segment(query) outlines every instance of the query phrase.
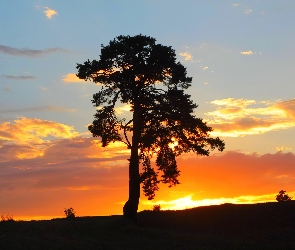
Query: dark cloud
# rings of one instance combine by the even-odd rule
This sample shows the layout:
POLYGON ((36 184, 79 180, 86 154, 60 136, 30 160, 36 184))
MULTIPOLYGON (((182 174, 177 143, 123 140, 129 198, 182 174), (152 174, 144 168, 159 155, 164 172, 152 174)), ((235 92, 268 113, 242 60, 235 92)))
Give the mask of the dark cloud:
POLYGON ((3 75, 4 78, 12 80, 30 80, 37 79, 37 77, 35 76, 21 75, 17 76, 7 75, 3 75))
POLYGON ((110 168, 104 167, 103 163, 97 168, 90 167, 86 160, 84 163, 66 162, 53 165, 49 165, 37 159, 33 160, 21 160, 18 165, 16 160, 8 164, 0 163, 2 171, 0 186, 1 190, 14 190, 16 191, 20 189, 33 190, 45 189, 78 188, 82 186, 86 186, 94 188, 102 187, 105 188, 112 188, 122 186, 126 181, 128 177, 128 172, 127 163, 124 167, 116 166, 110 168), (34 163, 34 168, 28 165, 29 163, 34 163))
POLYGON ((21 49, 10 47, 11 46, 0 45, 0 53, 17 56, 37 57, 53 53, 67 53, 70 51, 60 48, 50 48, 42 50, 25 49, 21 49))
MULTIPOLYGON (((88 158, 87 153, 91 144, 91 139, 78 139, 58 140, 49 147, 43 156, 30 159, 19 159, 10 156, 16 151, 23 151, 30 150, 27 145, 2 145, 0 153, 0 190, 2 190, 2 198, 7 201, 2 201, 3 204, 10 212, 17 208, 12 205, 8 197, 12 196, 15 197, 22 193, 21 199, 26 196, 32 203, 37 203, 42 212, 45 207, 41 197, 35 195, 40 192, 46 193, 48 198, 51 202, 47 205, 53 209, 54 203, 52 193, 56 191, 56 196, 62 196, 65 191, 67 195, 79 194, 84 197, 76 197, 79 201, 94 192, 90 199, 95 198, 100 192, 104 196, 115 195, 121 192, 128 193, 126 189, 128 185, 128 165, 127 156, 120 156, 93 158, 88 158), (77 146, 73 146, 76 142, 77 146)), ((25 206, 34 210, 33 205, 28 205, 28 199, 25 206)), ((59 204, 65 201, 65 196, 59 200, 61 202, 55 201, 59 204)), ((97 151, 104 151, 104 148, 97 148, 97 151)), ((20 214, 19 210, 14 212, 14 214, 20 214)))

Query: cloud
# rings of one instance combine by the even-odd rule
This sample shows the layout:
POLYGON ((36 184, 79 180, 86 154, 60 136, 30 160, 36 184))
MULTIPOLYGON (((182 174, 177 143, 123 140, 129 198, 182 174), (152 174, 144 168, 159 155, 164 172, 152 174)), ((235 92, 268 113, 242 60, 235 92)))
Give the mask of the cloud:
POLYGON ((49 8, 50 7, 45 7, 46 10, 44 12, 47 18, 49 19, 53 18, 51 17, 58 14, 57 11, 54 10, 49 8))
POLYGON ((67 53, 70 51, 60 48, 52 48, 41 50, 23 49, 19 49, 8 46, 2 45, 0 45, 0 53, 16 56, 20 56, 35 57, 43 56, 48 54, 55 53, 67 53))
POLYGON ((66 83, 86 83, 88 82, 84 80, 77 77, 75 73, 68 73, 67 75, 63 76, 62 81, 66 83))
POLYGON ((1 137, 0 133, 0 139, 7 139, 16 141, 19 143, 35 142, 40 142, 44 141, 40 138, 44 138, 50 136, 58 138, 69 138, 76 137, 79 133, 75 132, 73 127, 63 124, 51 121, 43 120, 35 118, 34 119, 23 117, 15 121, 12 125, 9 121, 0 125, 1 133, 5 133, 9 136, 5 137, 1 137))
POLYGON ((36 76, 31 76, 23 75, 17 76, 7 75, 3 75, 4 78, 14 80, 33 80, 37 78, 36 76))
POLYGON ((79 213, 79 215, 115 214, 122 210, 122 205, 118 204, 128 193, 128 163, 127 159, 130 155, 125 153, 126 147, 124 144, 116 143, 111 143, 109 147, 103 149, 99 141, 79 136, 68 138, 54 137, 50 138, 45 142, 38 145, 44 147, 43 152, 30 143, 23 144, 10 140, 7 144, 0 140, 0 165, 1 173, 0 177, 1 201, 1 211, 8 211, 14 214, 16 218, 32 218, 37 215, 38 216, 51 215, 51 218, 58 214, 60 207, 67 207, 70 203, 79 213), (12 202, 8 201, 12 194, 16 199, 12 202))
POLYGON ((7 109, 7 108, 3 110, 0 109, 0 114, 3 113, 16 113, 33 112, 68 112, 73 112, 77 110, 73 109, 69 109, 55 106, 41 106, 39 107, 25 108, 11 109, 7 109))
POLYGON ((212 101, 211 103, 217 106, 217 110, 206 113, 210 118, 206 121, 215 128, 212 134, 220 136, 230 137, 234 137, 257 134, 262 134, 267 132, 291 128, 295 128, 295 99, 285 101, 281 101, 267 106, 267 102, 258 103, 254 100, 226 98, 226 99, 212 101), (251 105, 258 105, 259 107, 252 108, 251 105))
POLYGON ((247 51, 239 52, 243 55, 251 55, 256 54, 252 52, 254 51, 248 50, 250 51, 247 51))
MULTIPOLYGON (((13 213, 16 218, 28 216, 62 216, 59 212, 62 207, 73 206, 80 216, 87 215, 99 215, 122 214, 122 207, 128 196, 128 162, 129 152, 123 144, 118 144, 104 148, 98 143, 89 138, 76 137, 65 139, 57 140, 44 150, 43 154, 36 158, 22 159, 7 156, 22 146, 24 151, 27 145, 5 145, 0 152, 0 163, 1 173, 0 177, 1 199, 1 208, 3 212, 13 213), (13 202, 10 197, 14 197, 13 202)), ((162 209, 181 209, 192 206, 219 204, 227 202, 240 203, 247 203, 271 201, 275 201, 275 196, 283 187, 291 197, 295 195, 295 155, 291 153, 282 153, 258 155, 254 153, 249 155, 230 151, 220 154, 214 154, 209 157, 202 157, 192 154, 187 154, 182 157, 178 157, 178 166, 181 171, 180 180, 181 184, 170 189, 165 185, 161 184, 155 200, 150 203, 142 194, 139 209, 151 209, 153 204, 161 204, 162 209)))
POLYGON ((185 57, 185 60, 191 60, 192 59, 192 55, 191 54, 187 52, 182 52, 184 53, 180 53, 179 55, 185 57))
MULTIPOLYGON (((87 158, 87 152, 96 151, 102 151, 103 147, 97 148, 92 147, 90 139, 77 138, 59 140, 46 149, 44 153, 38 157, 27 159, 19 159, 10 158, 1 164, 0 161, 1 173, 0 179, 1 199, 1 211, 7 211, 14 214, 16 218, 26 217, 32 220, 34 216, 42 216, 59 217, 64 215, 58 213, 61 209, 70 205, 73 206, 79 215, 118 214, 122 209, 122 205, 117 204, 128 194, 128 189, 127 181, 128 179, 127 156, 120 156, 93 158, 87 158), (12 203, 9 200, 12 194, 15 199, 12 203)), ((3 150, 7 153, 13 153, 13 149, 9 152, 5 146, 3 150)))
POLYGON ((8 149, 13 148, 13 155, 10 156, 20 159, 33 158, 43 155, 45 149, 51 144, 53 139, 75 138, 80 134, 75 131, 73 127, 63 124, 51 121, 21 117, 23 118, 14 121, 14 123, 7 122, 0 124, 0 141, 2 145, 2 151, 4 146, 8 149), (20 150, 16 150, 17 147, 20 150))
POLYGON ((234 3, 230 5, 234 7, 234 8, 238 7, 239 9, 242 8, 244 13, 244 14, 248 15, 252 13, 254 11, 248 7, 248 6, 235 3, 234 3))
POLYGON ((274 104, 274 107, 278 109, 283 111, 286 116, 287 117, 293 119, 295 119, 295 99, 291 99, 293 100, 283 101, 281 101, 274 104))

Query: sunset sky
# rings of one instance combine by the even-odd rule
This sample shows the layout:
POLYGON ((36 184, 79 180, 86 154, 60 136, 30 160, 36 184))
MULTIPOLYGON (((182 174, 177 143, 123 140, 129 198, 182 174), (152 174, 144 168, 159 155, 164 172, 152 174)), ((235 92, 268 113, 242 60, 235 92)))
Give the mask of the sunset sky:
MULTIPOLYGON (((76 63, 82 63, 87 60, 99 59, 101 44, 107 45, 110 40, 120 35, 136 35, 141 34, 157 38, 156 42, 174 48, 178 59, 187 69, 188 75, 193 77, 192 87, 186 91, 198 106, 195 115, 204 119, 214 130, 212 136, 219 136, 225 141, 226 149, 223 153, 212 151, 209 157, 202 157, 192 154, 185 154, 178 158, 178 164, 181 171, 180 185, 172 188, 162 185, 154 201, 148 201, 142 194, 139 210, 152 209, 153 204, 160 204, 163 209, 181 209, 195 206, 228 203, 246 203, 274 201, 277 193, 283 188, 291 197, 295 197, 295 36, 294 28, 295 18, 295 0, 249 0, 245 1, 191 0, 174 1, 168 0, 73 0, 69 1, 51 0, 32 0, 28 1, 0 0, 0 214, 10 214, 16 219, 38 219, 62 217, 64 208, 73 207, 79 216, 122 214, 122 207, 128 197, 128 164, 129 152, 124 145, 116 143, 104 148, 88 132, 87 125, 92 122, 95 109, 91 104, 92 95, 101 89, 92 82, 80 81, 76 76, 76 63)), ((116 110, 120 116, 130 115, 128 107, 122 105, 116 110)))

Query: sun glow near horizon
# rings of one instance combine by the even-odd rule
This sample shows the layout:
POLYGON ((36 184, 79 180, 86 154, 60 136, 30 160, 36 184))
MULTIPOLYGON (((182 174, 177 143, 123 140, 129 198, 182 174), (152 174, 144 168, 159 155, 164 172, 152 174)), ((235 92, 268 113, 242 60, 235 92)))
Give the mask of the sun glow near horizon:
MULTIPOLYGON (((139 211, 147 210, 151 210, 154 205, 160 205, 162 211, 169 210, 175 211, 176 210, 182 210, 194 208, 199 207, 203 207, 216 205, 229 204, 251 204, 271 202, 276 202, 275 198, 278 193, 269 193, 271 194, 257 195, 248 195, 233 197, 207 198, 198 200, 194 198, 195 194, 189 194, 179 198, 168 200, 161 199, 152 201, 143 199, 140 202, 139 207, 139 211)), ((97 202, 90 205, 83 206, 75 204, 73 207, 77 213, 76 217, 101 216, 122 215, 122 207, 126 202, 121 200, 120 202, 115 202, 110 210, 110 207, 100 207, 101 203, 102 202, 97 202), (98 210, 99 206, 101 210, 98 210)), ((38 221, 43 220, 60 219, 65 217, 61 209, 59 214, 47 215, 34 214, 28 215, 23 214, 18 216, 15 214, 12 215, 14 220, 19 221, 29 221, 34 220, 38 221)), ((295 190, 287 193, 291 197, 295 197, 295 190)))
MULTIPOLYGON (((191 208, 207 206, 227 204, 252 204, 270 202, 276 202, 275 198, 278 193, 269 194, 254 196, 241 196, 230 198, 216 198, 210 199, 194 200, 192 194, 184 197, 168 201, 164 200, 154 201, 142 201, 141 204, 150 208, 156 205, 160 205, 162 210, 183 210, 191 208)), ((295 191, 289 192, 290 196, 295 196, 295 191)))

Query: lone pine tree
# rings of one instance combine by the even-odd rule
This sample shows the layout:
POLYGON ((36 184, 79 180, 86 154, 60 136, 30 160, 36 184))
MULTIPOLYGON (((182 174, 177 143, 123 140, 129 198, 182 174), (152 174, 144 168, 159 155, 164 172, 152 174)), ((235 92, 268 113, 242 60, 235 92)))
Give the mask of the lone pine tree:
POLYGON ((224 148, 224 143, 220 138, 210 138, 211 128, 199 118, 194 117, 193 113, 197 105, 192 102, 189 95, 183 91, 191 86, 192 78, 187 76, 186 68, 180 63, 176 61, 175 51, 169 46, 164 46, 156 43, 156 39, 148 36, 138 35, 134 36, 118 36, 106 46, 101 45, 101 53, 99 61, 95 60, 91 62, 87 60, 84 64, 77 64, 78 72, 77 76, 81 79, 88 80, 98 83, 101 88, 99 92, 93 95, 92 102, 97 109, 93 122, 88 128, 94 137, 100 137, 103 148, 111 142, 119 141, 124 142, 130 151, 129 168, 129 197, 123 208, 124 217, 136 222, 140 193, 140 185, 142 184, 144 194, 150 199, 154 198, 159 182, 167 183, 170 187, 180 183, 178 179, 180 172, 177 166, 176 157, 180 155, 191 151, 201 155, 209 155, 209 151, 216 148, 221 152, 224 148), (119 102, 130 105, 132 116, 131 120, 119 119, 115 113, 115 106, 119 102), (152 166, 151 159, 154 154, 156 158, 155 164, 157 169, 152 166))

